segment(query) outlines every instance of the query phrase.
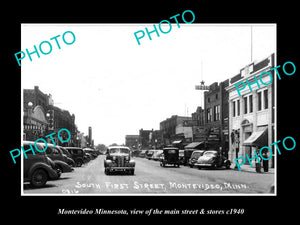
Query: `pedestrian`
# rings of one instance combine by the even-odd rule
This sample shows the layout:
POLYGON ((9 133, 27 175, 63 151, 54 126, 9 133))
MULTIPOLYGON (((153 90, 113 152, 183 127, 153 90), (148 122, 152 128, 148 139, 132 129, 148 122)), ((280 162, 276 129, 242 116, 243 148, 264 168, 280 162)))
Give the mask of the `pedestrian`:
MULTIPOLYGON (((235 130, 234 133, 234 145, 233 145, 235 149, 236 159, 238 158, 239 148, 239 134, 238 130, 235 130)), ((234 167, 237 168, 237 165, 234 167)))
MULTIPOLYGON (((262 160, 260 156, 258 156, 259 160, 256 158, 255 159, 255 168, 257 173, 261 173, 261 162, 262 160)), ((256 150, 257 156, 259 154, 258 151, 259 150, 256 150)))
MULTIPOLYGON (((263 160, 263 166, 264 172, 268 172, 268 160, 263 160)), ((266 159, 270 158, 269 157, 268 151, 265 149, 263 149, 262 153, 262 157, 266 159)))

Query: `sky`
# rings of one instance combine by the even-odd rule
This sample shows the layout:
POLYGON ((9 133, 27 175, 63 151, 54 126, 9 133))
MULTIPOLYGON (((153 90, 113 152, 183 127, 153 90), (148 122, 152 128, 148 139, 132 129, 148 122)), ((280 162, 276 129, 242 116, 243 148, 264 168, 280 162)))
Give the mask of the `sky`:
MULTIPOLYGON (((34 53, 31 62, 27 54, 21 62, 21 79, 22 89, 32 89, 37 85, 44 94, 51 94, 54 101, 54 105, 75 114, 75 122, 80 132, 88 133, 88 127, 92 126, 94 143, 99 144, 125 143, 125 135, 138 134, 140 129, 159 129, 159 123, 172 115, 189 116, 196 111, 197 106, 203 105, 203 92, 195 89, 195 85, 199 85, 201 80, 205 80, 205 85, 223 81, 238 74, 240 70, 251 62, 251 39, 252 41, 252 61, 259 61, 276 52, 276 24, 185 24, 181 21, 179 29, 173 22, 171 31, 165 35, 159 31, 159 38, 155 32, 151 34, 152 41, 146 36, 140 40, 140 46, 136 41, 134 33, 147 27, 151 32, 154 24, 21 24, 21 51, 34 51, 34 45, 38 48, 41 42, 48 41, 52 44, 52 52, 46 56, 40 53, 40 59, 34 53), (66 45, 62 39, 62 35, 67 31, 72 31, 76 38, 74 44, 66 45), (54 40, 49 40, 56 35, 61 48, 60 50, 54 40)), ((73 37, 69 34, 65 34, 66 41, 71 42, 73 37)), ((49 51, 47 44, 43 44, 43 51, 49 51)), ((163 24, 162 29, 166 32, 169 28, 163 24)))

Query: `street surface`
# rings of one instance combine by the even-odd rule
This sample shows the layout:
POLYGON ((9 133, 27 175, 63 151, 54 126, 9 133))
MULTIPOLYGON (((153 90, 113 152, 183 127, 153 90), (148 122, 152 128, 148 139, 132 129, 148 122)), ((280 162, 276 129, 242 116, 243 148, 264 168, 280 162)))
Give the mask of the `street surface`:
POLYGON ((135 175, 130 175, 117 173, 110 175, 104 175, 104 155, 100 155, 95 159, 86 164, 81 167, 76 167, 72 173, 62 173, 60 180, 48 181, 45 187, 37 189, 31 188, 28 182, 24 184, 24 194, 59 194, 66 195, 71 194, 83 195, 88 194, 95 195, 99 194, 103 195, 108 194, 113 195, 118 194, 194 194, 269 194, 271 186, 274 185, 274 173, 258 173, 245 171, 241 172, 237 170, 229 169, 203 169, 191 168, 187 166, 180 166, 180 168, 172 167, 161 167, 159 162, 142 158, 133 158, 136 162, 135 175))

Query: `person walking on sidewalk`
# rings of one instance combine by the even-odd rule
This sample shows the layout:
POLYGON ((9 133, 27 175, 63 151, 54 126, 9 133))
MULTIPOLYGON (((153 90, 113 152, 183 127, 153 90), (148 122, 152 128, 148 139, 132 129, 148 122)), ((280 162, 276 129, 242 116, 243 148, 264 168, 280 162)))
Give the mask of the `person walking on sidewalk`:
MULTIPOLYGON (((264 172, 268 172, 268 168, 269 168, 268 164, 268 160, 262 160, 263 162, 262 161, 264 172)), ((262 157, 266 159, 270 158, 269 157, 268 151, 265 149, 263 149, 262 153, 262 157)))

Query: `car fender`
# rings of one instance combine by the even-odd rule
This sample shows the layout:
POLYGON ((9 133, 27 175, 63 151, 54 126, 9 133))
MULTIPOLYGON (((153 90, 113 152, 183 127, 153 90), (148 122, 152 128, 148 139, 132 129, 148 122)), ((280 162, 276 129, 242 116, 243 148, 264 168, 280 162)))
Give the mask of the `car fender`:
POLYGON ((49 178, 49 173, 55 173, 55 170, 50 167, 52 166, 45 164, 47 163, 39 162, 37 163, 36 163, 32 166, 30 168, 27 173, 28 175, 28 179, 31 179, 31 177, 33 173, 36 169, 44 169, 47 173, 47 174, 49 178))
POLYGON ((224 165, 225 164, 229 163, 227 164, 231 165, 231 161, 227 159, 225 159, 224 161, 224 165))
POLYGON ((135 167, 135 161, 134 160, 130 160, 129 163, 129 164, 131 167, 135 167))
POLYGON ((60 172, 70 172, 74 170, 67 164, 67 163, 60 160, 54 160, 55 164, 56 164, 63 170, 60 172))
POLYGON ((104 159, 104 166, 107 167, 111 166, 112 164, 112 160, 108 159, 104 159))

